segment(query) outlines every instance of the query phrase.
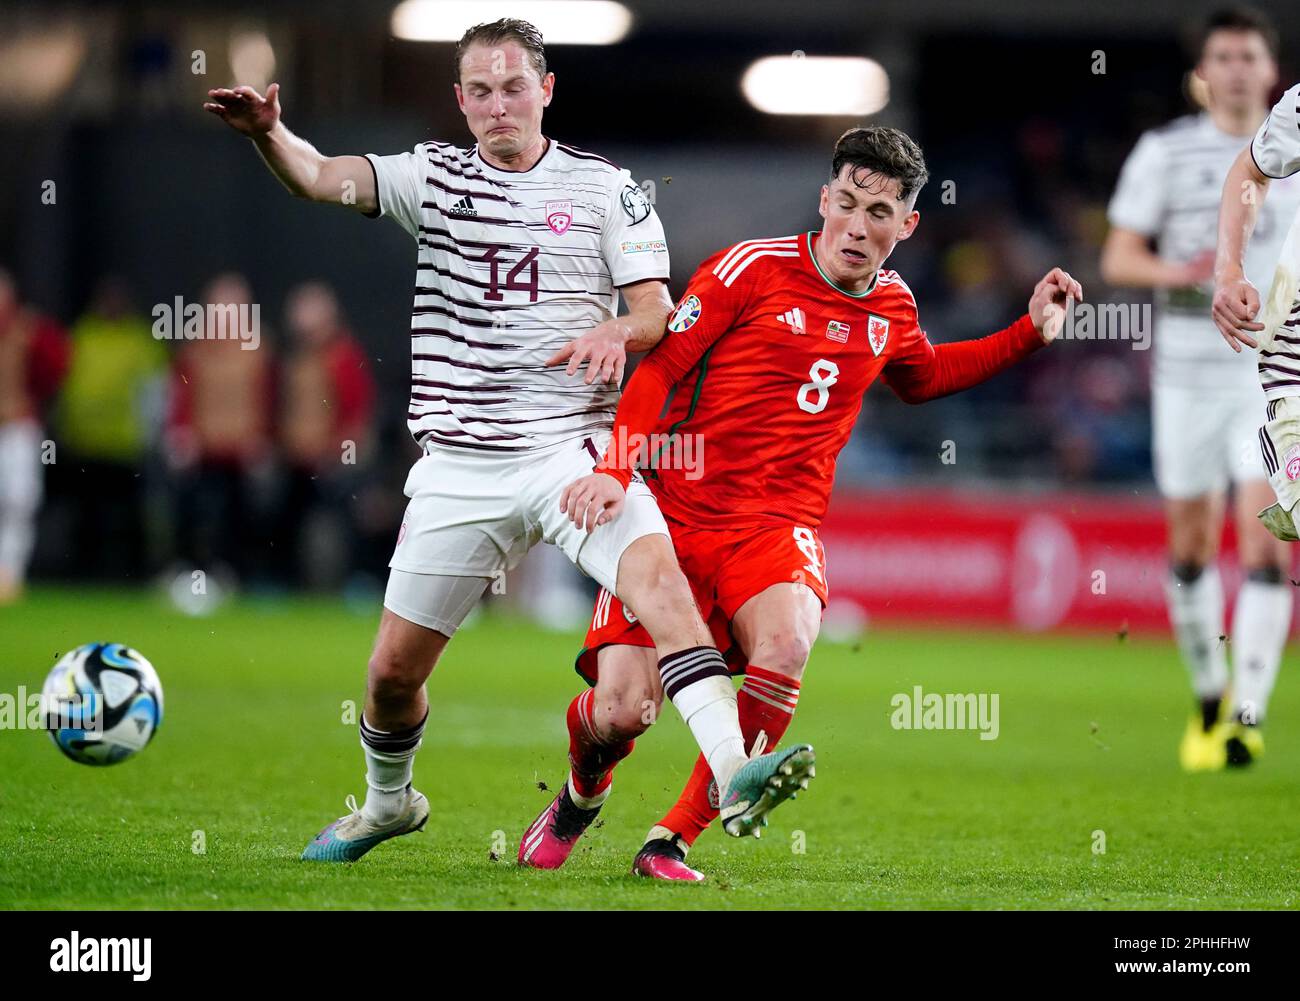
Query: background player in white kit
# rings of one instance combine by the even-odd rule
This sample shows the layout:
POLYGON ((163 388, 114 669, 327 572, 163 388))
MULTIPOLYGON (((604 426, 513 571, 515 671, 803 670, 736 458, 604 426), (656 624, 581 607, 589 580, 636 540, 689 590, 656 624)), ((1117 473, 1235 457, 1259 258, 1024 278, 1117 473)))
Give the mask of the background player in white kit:
MULTIPOLYGON (((469 29, 457 47, 456 99, 478 144, 468 150, 432 141, 397 156, 325 157, 281 124, 277 84, 263 97, 248 87, 212 90, 204 107, 253 140, 270 169, 293 194, 394 218, 419 245, 411 331, 413 380, 408 425, 425 454, 413 466, 404 491, 410 499, 392 561, 382 620, 370 662, 361 736, 368 769, 365 805, 327 826, 302 853, 307 860, 354 861, 385 839, 422 829, 430 811, 426 798, 411 787, 412 764, 427 717, 426 681, 446 644, 494 576, 514 566, 541 540, 559 546, 579 568, 629 604, 654 637, 660 659, 657 672, 624 673, 595 695, 594 724, 614 744, 662 691, 681 711, 724 789, 736 795, 728 833, 750 834, 812 771, 812 751, 805 745, 746 761, 731 679, 681 573, 653 496, 641 483, 621 516, 589 534, 571 523, 558 504, 564 486, 589 472, 607 448, 626 351, 648 351, 663 335, 669 312, 667 246, 654 209, 627 173, 602 158, 542 136, 541 119, 554 87, 538 31, 526 22, 507 19, 469 29), (620 290, 631 312, 615 317, 620 290)), ((559 825, 598 807, 570 791, 559 825)))
MULTIPOLYGON (((1264 402, 1252 357, 1226 352, 1209 316, 1219 197, 1227 172, 1268 113, 1270 92, 1277 82, 1276 33, 1265 17, 1248 8, 1212 15, 1204 28, 1196 73, 1208 94, 1208 110, 1144 134, 1126 162, 1108 212, 1112 228, 1103 251, 1102 274, 1112 284, 1155 289, 1155 355, 1153 369, 1153 454, 1157 484, 1165 499, 1171 568, 1166 590, 1170 618, 1199 706, 1180 744, 1180 762, 1189 772, 1247 763, 1263 749, 1256 724, 1276 678, 1292 615, 1293 593, 1287 577, 1290 548, 1276 540, 1254 516, 1272 500, 1260 458, 1257 429, 1264 402), (1235 522, 1244 580, 1238 593, 1230 645, 1224 642, 1225 595, 1215 562, 1223 526, 1225 487, 1233 483, 1235 522), (1233 657, 1232 704, 1227 705, 1229 648, 1233 657)), ((1290 219, 1300 202, 1300 189, 1289 185, 1260 215, 1256 241, 1244 263, 1247 275, 1268 279, 1290 219)))

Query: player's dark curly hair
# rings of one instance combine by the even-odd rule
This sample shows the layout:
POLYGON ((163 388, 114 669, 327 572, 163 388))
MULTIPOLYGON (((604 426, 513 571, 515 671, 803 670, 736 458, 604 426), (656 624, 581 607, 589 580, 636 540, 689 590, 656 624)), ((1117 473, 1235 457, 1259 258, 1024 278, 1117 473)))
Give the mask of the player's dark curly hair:
POLYGON ((911 137, 899 129, 881 126, 851 129, 842 134, 835 144, 831 168, 831 179, 837 178, 845 164, 852 166, 852 181, 860 187, 867 187, 872 183, 865 178, 867 172, 898 180, 900 199, 905 202, 914 201, 916 195, 928 180, 929 174, 921 149, 911 137))
POLYGON ((542 35, 534 25, 521 19, 513 18, 502 18, 497 21, 475 25, 467 30, 458 42, 455 51, 455 62, 456 82, 459 84, 462 58, 466 50, 475 45, 496 46, 508 41, 516 42, 526 51, 539 77, 545 78, 547 67, 542 35))
POLYGON ((1197 30, 1188 47, 1194 62, 1203 58, 1205 46, 1212 34, 1219 31, 1255 32, 1260 35, 1273 59, 1278 59, 1280 43, 1278 31, 1272 19, 1260 9, 1247 5, 1222 8, 1212 13, 1197 26, 1197 30))

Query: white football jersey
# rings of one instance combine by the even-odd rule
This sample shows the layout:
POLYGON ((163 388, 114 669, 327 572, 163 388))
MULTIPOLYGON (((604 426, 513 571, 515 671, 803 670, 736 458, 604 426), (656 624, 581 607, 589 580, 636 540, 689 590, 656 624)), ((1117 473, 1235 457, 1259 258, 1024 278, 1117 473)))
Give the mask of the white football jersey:
POLYGON ((1253 139, 1251 149, 1256 165, 1262 173, 1273 178, 1286 178, 1300 171, 1300 83, 1283 94, 1253 139))
MULTIPOLYGON (((1260 172, 1274 179, 1263 205, 1270 204, 1279 186, 1300 182, 1294 175, 1300 172, 1300 83, 1287 91, 1273 108, 1268 119, 1262 124, 1251 145, 1251 153, 1260 172)), ((1269 398, 1300 395, 1300 288, 1291 287, 1289 311, 1283 299, 1281 314, 1290 316, 1268 344, 1260 343, 1259 362, 1259 378, 1269 398)), ((1289 250, 1292 259, 1285 263, 1293 284, 1297 269, 1295 237, 1289 250)), ((1270 288, 1267 279, 1264 284, 1256 283, 1262 299, 1269 296, 1270 288)), ((1290 225, 1300 225, 1300 219, 1290 225)))
POLYGON ((662 225, 647 197, 625 171, 601 157, 549 139, 545 153, 529 171, 505 171, 487 164, 474 146, 463 150, 447 143, 425 142, 410 152, 390 156, 366 155, 376 174, 379 214, 393 217, 418 243, 411 330, 412 386, 407 423, 417 443, 469 449, 519 451, 591 436, 611 427, 619 398, 618 387, 584 383, 585 368, 573 377, 543 362, 571 340, 617 313, 618 285, 669 277, 669 258, 662 225))
MULTIPOLYGON (((1249 140, 1220 131, 1207 113, 1182 117, 1165 126, 1144 133, 1126 161, 1108 211, 1109 223, 1153 238, 1161 258, 1184 263, 1216 248, 1219 210, 1227 172, 1249 140)), ((1154 298, 1154 380, 1160 384, 1202 389, 1247 390, 1256 386, 1256 362, 1249 352, 1235 353, 1225 344, 1210 316, 1214 280, 1210 279, 1193 288, 1156 290, 1154 298)), ((1267 290, 1291 220, 1300 206, 1300 179, 1275 183, 1261 207, 1246 257, 1246 276, 1260 289, 1267 290)))

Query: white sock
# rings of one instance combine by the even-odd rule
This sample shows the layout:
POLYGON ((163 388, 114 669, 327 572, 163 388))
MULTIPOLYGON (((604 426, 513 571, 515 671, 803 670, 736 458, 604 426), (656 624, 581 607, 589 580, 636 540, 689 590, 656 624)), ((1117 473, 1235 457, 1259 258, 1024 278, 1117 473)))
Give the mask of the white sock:
POLYGON ((1228 683, 1228 669, 1224 642, 1220 639, 1224 631, 1224 599, 1222 586, 1217 566, 1206 566, 1194 581, 1182 582, 1172 573, 1166 582, 1166 595, 1170 619, 1178 645, 1189 671, 1194 692, 1200 700, 1220 696, 1228 683))
POLYGON ((363 715, 360 728, 362 745, 367 767, 367 793, 361 812, 366 821, 377 826, 385 826, 397 820, 405 809, 407 798, 406 790, 412 779, 414 757, 421 743, 425 720, 410 729, 397 732, 380 731, 370 727, 363 715))
POLYGON ((406 802, 406 787, 411 782, 414 753, 393 755, 376 752, 367 747, 364 752, 367 766, 367 792, 361 813, 372 824, 383 826, 395 821, 401 814, 406 802))
POLYGON ((1291 586, 1286 583, 1276 584, 1247 579, 1241 586, 1236 605, 1233 629, 1233 669, 1234 713, 1247 723, 1261 723, 1265 715, 1269 698, 1276 681, 1292 617, 1293 595, 1291 586))
POLYGON ((698 679, 676 691, 672 700, 693 734, 713 773, 719 789, 724 791, 732 777, 747 760, 739 722, 736 690, 730 677, 714 675, 698 679))

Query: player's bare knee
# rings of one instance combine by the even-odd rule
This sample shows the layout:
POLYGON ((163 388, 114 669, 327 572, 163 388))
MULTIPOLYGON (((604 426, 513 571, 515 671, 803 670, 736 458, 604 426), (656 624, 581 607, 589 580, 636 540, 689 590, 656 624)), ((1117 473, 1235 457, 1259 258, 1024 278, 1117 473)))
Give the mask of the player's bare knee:
POLYGON ((659 713, 661 696, 649 681, 638 680, 604 688, 597 687, 593 710, 594 720, 599 737, 612 742, 633 739, 646 731, 655 721, 659 713))
POLYGON ((377 701, 401 700, 409 697, 422 687, 429 672, 427 667, 416 663, 412 658, 381 646, 375 649, 368 663, 368 681, 370 693, 377 701))
POLYGON ((654 722, 658 715, 659 707, 655 700, 647 696, 640 699, 622 701, 609 707, 607 711, 599 716, 597 730, 602 739, 612 742, 619 742, 634 739, 644 733, 654 722))
POLYGON ((751 661, 766 670, 785 675, 796 680, 801 678, 812 649, 812 639, 795 630, 780 630, 762 635, 750 655, 751 661))

